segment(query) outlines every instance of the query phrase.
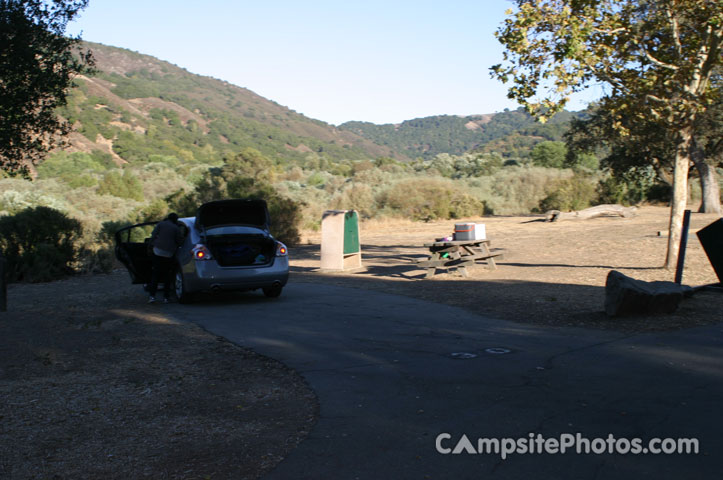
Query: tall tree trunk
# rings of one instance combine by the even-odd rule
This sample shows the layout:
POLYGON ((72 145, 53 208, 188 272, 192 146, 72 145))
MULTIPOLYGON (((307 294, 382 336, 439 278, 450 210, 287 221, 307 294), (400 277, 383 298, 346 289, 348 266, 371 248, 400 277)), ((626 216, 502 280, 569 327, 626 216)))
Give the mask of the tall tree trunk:
POLYGON ((691 142, 691 158, 699 174, 701 186, 702 196, 701 205, 699 209, 699 213, 721 213, 720 192, 717 175, 715 168, 705 162, 704 153, 694 138, 691 142))
POLYGON ((671 210, 669 227, 668 246, 665 264, 665 269, 674 269, 677 265, 677 261, 682 230, 683 217, 687 204, 688 177, 690 161, 690 147, 692 139, 692 128, 686 127, 680 130, 680 141, 677 147, 676 152, 671 210))

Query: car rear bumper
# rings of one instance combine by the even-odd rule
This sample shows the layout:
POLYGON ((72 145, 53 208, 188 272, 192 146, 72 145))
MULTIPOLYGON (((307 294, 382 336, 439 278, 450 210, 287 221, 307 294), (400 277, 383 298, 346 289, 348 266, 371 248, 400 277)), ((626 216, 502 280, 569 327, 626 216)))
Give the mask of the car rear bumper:
POLYGON ((210 291, 217 290, 245 290, 276 286, 285 286, 289 276, 289 266, 288 257, 275 257, 273 262, 270 266, 256 267, 221 267, 215 262, 191 260, 188 264, 183 266, 184 283, 188 292, 210 291))

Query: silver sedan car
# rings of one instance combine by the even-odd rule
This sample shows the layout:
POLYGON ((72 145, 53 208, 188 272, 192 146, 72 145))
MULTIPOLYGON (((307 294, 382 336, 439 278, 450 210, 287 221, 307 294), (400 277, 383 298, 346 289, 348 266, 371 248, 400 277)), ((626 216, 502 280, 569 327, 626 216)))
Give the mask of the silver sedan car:
MULTIPOLYGON (((184 231, 184 241, 176 253, 175 292, 180 303, 191 302, 195 293, 227 290, 250 290, 261 289, 267 297, 278 297, 288 280, 289 272, 288 249, 284 244, 274 239, 269 231, 269 216, 266 203, 262 200, 250 200, 233 199, 210 202, 202 205, 198 210, 196 216, 179 219, 179 224, 184 231)), ((116 232, 116 258, 128 268, 133 284, 148 284, 151 280, 151 250, 148 245, 150 234, 157 222, 149 222, 126 227, 116 232)))

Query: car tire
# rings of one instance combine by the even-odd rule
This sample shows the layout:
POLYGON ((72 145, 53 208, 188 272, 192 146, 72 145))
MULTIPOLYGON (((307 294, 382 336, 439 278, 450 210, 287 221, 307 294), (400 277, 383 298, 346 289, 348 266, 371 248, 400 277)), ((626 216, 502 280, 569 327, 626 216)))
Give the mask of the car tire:
POLYGON ((174 280, 175 293, 179 303, 183 304, 187 304, 192 302, 193 298, 191 293, 187 291, 186 285, 184 279, 183 274, 180 268, 176 272, 174 280))
POLYGON ((283 287, 281 286, 273 286, 269 287, 265 287, 262 289, 265 296, 271 298, 276 298, 280 296, 282 292, 283 287))

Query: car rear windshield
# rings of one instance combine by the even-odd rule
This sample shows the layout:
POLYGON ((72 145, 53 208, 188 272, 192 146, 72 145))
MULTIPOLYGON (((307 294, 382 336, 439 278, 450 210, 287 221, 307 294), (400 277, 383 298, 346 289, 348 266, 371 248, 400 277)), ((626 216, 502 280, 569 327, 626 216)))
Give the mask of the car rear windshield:
POLYGON ((266 225, 267 219, 267 215, 265 207, 265 203, 257 202, 244 202, 220 201, 204 205, 201 208, 199 218, 201 224, 206 228, 211 228, 216 226, 231 225, 250 225, 262 227, 266 225))

